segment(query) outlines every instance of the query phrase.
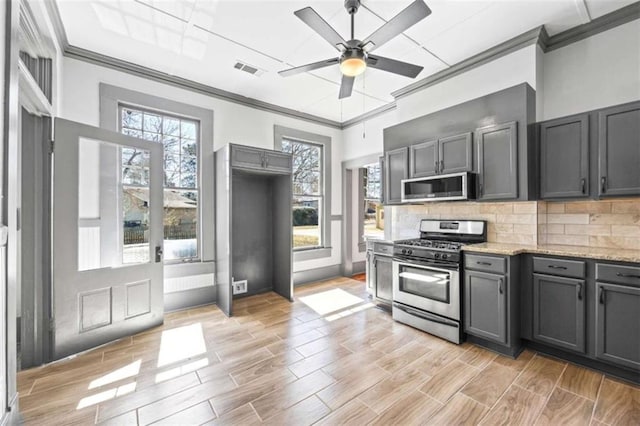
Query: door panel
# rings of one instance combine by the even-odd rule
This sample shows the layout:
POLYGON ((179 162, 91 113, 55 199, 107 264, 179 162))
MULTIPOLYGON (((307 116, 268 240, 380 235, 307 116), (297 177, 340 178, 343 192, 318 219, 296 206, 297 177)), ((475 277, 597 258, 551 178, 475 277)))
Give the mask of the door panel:
POLYGON ((374 259, 376 278, 375 282, 376 286, 376 297, 386 301, 391 302, 392 298, 392 259, 389 257, 375 255, 375 261, 374 259))
POLYGON ((163 148, 161 144, 134 138, 117 133, 56 118, 55 131, 53 202, 53 359, 58 359, 162 323, 163 319, 163 269, 162 258, 163 236, 163 148))
POLYGON ((409 176, 412 178, 431 176, 437 174, 439 165, 438 160, 438 148, 437 140, 433 140, 410 146, 410 167, 409 176))
POLYGON ((464 288, 464 328, 465 332, 503 344, 507 343, 507 322, 506 311, 507 289, 506 276, 474 271, 465 271, 464 288))
POLYGON ((401 190, 401 181, 408 178, 408 147, 407 147, 385 152, 385 201, 390 204, 396 204, 401 202, 402 195, 401 190))
POLYGON ((472 171, 473 167, 472 158, 472 133, 468 132, 460 135, 456 135, 440 139, 438 140, 439 154, 439 173, 444 174, 460 172, 472 171))
POLYGON ((518 198, 517 129, 517 122, 495 125, 477 129, 476 138, 478 142, 478 159, 480 183, 479 187, 480 193, 479 198, 483 200, 514 199, 518 198))

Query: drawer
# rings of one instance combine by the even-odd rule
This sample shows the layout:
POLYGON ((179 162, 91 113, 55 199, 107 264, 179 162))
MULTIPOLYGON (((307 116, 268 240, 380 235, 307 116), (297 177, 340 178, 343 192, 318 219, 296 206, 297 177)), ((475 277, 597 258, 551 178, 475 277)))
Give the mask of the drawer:
POLYGON ((506 259, 501 257, 490 256, 469 254, 465 253, 464 256, 464 265, 466 269, 472 269, 480 271, 490 272, 503 274, 506 273, 506 259))
POLYGON ((393 253, 393 245, 391 244, 376 242, 378 243, 374 243, 374 253, 379 254, 392 255, 393 253))
POLYGON ((625 266, 608 264, 596 263, 596 280, 613 283, 626 284, 640 286, 640 267, 625 266))
POLYGON ((534 257, 533 260, 533 266, 534 272, 545 274, 577 278, 585 278, 586 274, 586 264, 582 261, 576 261, 552 258, 534 257))

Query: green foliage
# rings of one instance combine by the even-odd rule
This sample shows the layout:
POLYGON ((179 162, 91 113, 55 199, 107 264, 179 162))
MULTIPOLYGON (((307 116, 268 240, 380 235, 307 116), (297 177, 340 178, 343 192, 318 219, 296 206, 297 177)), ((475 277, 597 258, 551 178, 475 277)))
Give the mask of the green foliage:
POLYGON ((316 208, 310 207, 294 207, 293 212, 293 226, 299 226, 318 225, 318 212, 316 208))

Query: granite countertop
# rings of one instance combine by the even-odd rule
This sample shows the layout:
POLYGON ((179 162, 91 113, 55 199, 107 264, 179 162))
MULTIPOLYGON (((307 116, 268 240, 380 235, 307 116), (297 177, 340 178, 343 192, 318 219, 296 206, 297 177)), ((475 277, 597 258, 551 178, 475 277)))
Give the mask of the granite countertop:
POLYGON ((464 246, 462 250, 476 252, 496 254, 511 256, 525 253, 555 255, 559 256, 578 257, 616 261, 640 263, 640 250, 617 249, 559 245, 527 245, 515 244, 493 243, 482 243, 480 244, 472 244, 464 246))

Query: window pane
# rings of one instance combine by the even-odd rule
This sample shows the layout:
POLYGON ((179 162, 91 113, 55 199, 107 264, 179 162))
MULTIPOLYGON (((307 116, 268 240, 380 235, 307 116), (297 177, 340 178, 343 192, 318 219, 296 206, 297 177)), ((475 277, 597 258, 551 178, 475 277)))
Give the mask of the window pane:
POLYGON ((195 140, 188 140, 183 139, 182 142, 182 154, 185 155, 190 155, 194 156, 197 155, 196 144, 195 140))
POLYGON ((132 129, 142 129, 142 113, 138 111, 134 111, 127 109, 122 109, 122 127, 132 129))
POLYGON ((321 219, 321 199, 316 197, 298 197, 293 199, 293 248, 312 247, 319 247, 321 244, 321 231, 320 227, 321 219))
POLYGON ((165 135, 180 136, 180 120, 173 118, 165 117, 163 121, 163 134, 165 135))
POLYGON ((197 245, 198 191, 184 191, 164 189, 164 245, 165 259, 168 260, 184 258, 194 258, 198 256, 197 245))
POLYGON ((179 154, 180 152, 180 139, 176 137, 166 136, 163 139, 163 141, 165 153, 172 153, 179 154))
POLYGON ((142 132, 138 130, 129 129, 127 128, 123 128, 123 132, 126 136, 127 135, 138 138, 142 138, 142 132))
POLYGON ((181 131, 180 136, 183 138, 191 139, 195 139, 196 137, 196 123, 194 122, 186 121, 182 121, 181 124, 181 131))
POLYGON ((160 134, 156 133, 149 132, 145 131, 144 133, 143 131, 143 139, 144 139, 155 142, 161 142, 162 138, 160 134))
POLYGON ((158 115, 151 114, 145 113, 143 123, 143 130, 146 132, 158 133, 162 133, 162 118, 158 115))
POLYGON ((197 183, 197 160, 195 156, 182 156, 181 165, 181 180, 180 187, 185 188, 195 188, 197 183))

